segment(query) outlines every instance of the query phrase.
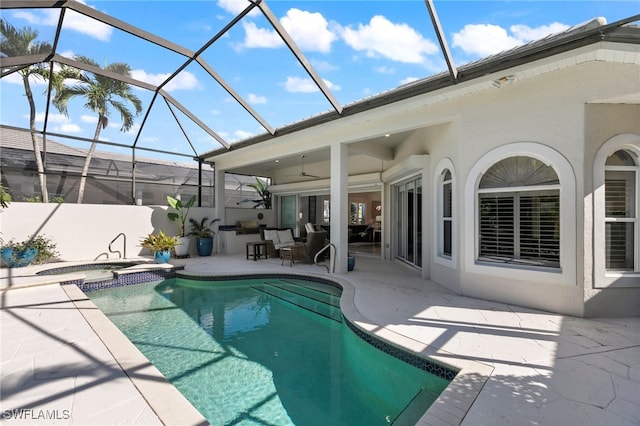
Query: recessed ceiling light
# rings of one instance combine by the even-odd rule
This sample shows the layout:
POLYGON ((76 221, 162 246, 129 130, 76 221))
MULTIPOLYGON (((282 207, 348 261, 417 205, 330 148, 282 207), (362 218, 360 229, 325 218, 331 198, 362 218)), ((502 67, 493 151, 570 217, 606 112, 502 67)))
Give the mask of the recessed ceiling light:
POLYGON ((390 137, 390 134, 385 134, 384 137, 390 137))
POLYGON ((278 163, 279 163, 280 160, 276 159, 275 162, 278 163))

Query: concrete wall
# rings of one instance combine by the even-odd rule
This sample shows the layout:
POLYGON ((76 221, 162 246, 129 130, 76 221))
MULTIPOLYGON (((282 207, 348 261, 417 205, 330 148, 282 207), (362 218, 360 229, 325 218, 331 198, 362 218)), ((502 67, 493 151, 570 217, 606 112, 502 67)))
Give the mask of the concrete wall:
MULTIPOLYGON (((118 254, 108 252, 109 243, 120 233, 125 233, 127 242, 126 247, 127 257, 150 254, 139 246, 139 241, 149 233, 161 230, 172 235, 177 235, 176 223, 167 220, 167 206, 125 206, 109 205, 37 203, 24 203, 14 202, 6 209, 0 211, 0 230, 3 240, 8 241, 12 239, 21 241, 34 234, 44 235, 50 238, 56 243, 61 260, 69 261, 103 259, 118 259, 118 254)), ((199 220, 203 217, 216 218, 216 209, 193 207, 188 215, 199 220)), ((123 240, 119 239, 112 247, 116 250, 123 251, 123 240)), ((191 243, 190 254, 196 255, 195 243, 191 243)))

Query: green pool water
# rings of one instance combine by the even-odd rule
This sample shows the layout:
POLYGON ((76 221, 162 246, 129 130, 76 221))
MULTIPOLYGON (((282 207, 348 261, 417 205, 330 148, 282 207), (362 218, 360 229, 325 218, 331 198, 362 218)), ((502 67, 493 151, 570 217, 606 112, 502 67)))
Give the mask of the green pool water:
POLYGON ((413 424, 445 388, 448 382, 378 350, 358 336, 344 322, 339 307, 340 290, 323 284, 293 279, 271 279, 207 282, 174 279, 165 281, 101 290, 87 293, 93 301, 213 425, 366 425, 413 424))

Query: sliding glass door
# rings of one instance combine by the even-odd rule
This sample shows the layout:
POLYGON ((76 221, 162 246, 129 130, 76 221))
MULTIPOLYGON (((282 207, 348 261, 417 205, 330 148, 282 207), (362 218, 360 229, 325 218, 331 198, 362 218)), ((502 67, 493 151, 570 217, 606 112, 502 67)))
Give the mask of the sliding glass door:
POLYGON ((285 196, 280 196, 280 227, 285 228, 291 228, 295 232, 297 228, 297 195, 289 195, 285 196))
POLYGON ((418 267, 422 267, 422 242, 421 238, 422 228, 422 181, 420 177, 414 177, 393 186, 394 208, 395 235, 394 240, 396 258, 403 260, 418 267))

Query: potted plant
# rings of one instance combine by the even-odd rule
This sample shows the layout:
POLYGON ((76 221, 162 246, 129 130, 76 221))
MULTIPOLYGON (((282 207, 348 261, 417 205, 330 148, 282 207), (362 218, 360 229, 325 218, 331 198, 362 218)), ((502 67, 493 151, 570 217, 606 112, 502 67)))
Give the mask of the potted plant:
POLYGON ((58 255, 56 248, 56 244, 49 238, 40 235, 28 237, 26 241, 16 242, 12 240, 7 243, 3 243, 0 251, 0 255, 4 263, 10 268, 27 266, 32 263, 36 264, 45 263, 50 259, 58 255))
POLYGON ((196 244, 199 257, 200 256, 210 256, 213 249, 213 238, 215 233, 211 227, 216 222, 220 220, 217 218, 210 221, 208 217, 204 217, 199 223, 196 219, 192 218, 189 219, 191 232, 188 235, 196 236, 196 244))
POLYGON ((142 247, 150 249, 154 254, 154 259, 156 263, 168 263, 170 257, 171 249, 175 248, 179 244, 178 237, 166 235, 161 229, 157 234, 150 234, 140 242, 142 247))
POLYGON ((348 271, 353 271, 355 267, 355 265, 356 259, 354 254, 352 253, 348 253, 347 261, 348 271))
POLYGON ((168 218, 172 221, 177 222, 178 228, 178 241, 180 245, 176 248, 175 252, 176 256, 186 256, 188 253, 190 240, 185 233, 185 224, 189 210, 194 204, 196 200, 196 196, 192 196, 185 204, 179 199, 171 196, 167 196, 167 200, 169 207, 175 210, 168 212, 168 218))

